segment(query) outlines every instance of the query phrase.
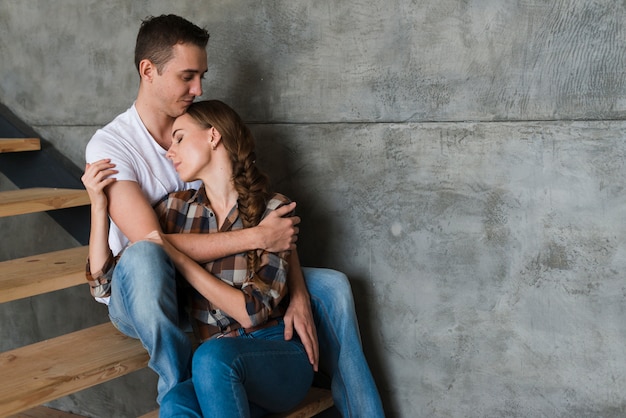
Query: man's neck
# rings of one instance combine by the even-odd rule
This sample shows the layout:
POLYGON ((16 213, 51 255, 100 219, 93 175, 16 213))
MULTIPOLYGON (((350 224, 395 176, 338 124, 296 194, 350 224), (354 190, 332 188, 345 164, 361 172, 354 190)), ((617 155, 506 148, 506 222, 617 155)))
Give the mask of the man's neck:
POLYGON ((171 142, 171 129, 175 119, 161 111, 151 106, 148 100, 142 99, 141 95, 139 95, 135 104, 137 111, 144 125, 154 140, 164 149, 169 149, 171 142))

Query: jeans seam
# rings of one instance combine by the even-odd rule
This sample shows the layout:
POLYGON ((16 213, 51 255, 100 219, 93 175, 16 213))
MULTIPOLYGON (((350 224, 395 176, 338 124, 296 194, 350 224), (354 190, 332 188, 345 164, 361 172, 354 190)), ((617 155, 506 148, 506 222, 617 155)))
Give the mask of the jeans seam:
MULTIPOLYGON (((352 416, 349 398, 347 394, 347 391, 341 371, 340 367, 337 364, 335 373, 342 383, 340 386, 343 390, 342 397, 346 404, 347 413, 349 414, 348 417, 343 418, 349 418, 352 416)), ((312 295, 310 297, 315 300, 320 310, 322 310, 324 314, 325 318, 330 318, 328 311, 323 303, 321 303, 319 298, 312 295)), ((333 339, 336 346, 340 347, 340 353, 341 351, 341 346, 339 343, 339 339, 336 334, 334 329, 331 327, 326 327, 331 331, 330 333, 333 339)), ((334 376, 331 376, 331 390, 333 386, 332 381, 334 380, 334 376)), ((337 363, 339 363, 340 354, 339 352, 337 359, 337 363)))
MULTIPOLYGON (((231 388, 231 392, 235 394, 235 386, 237 382, 234 364, 243 358, 254 358, 274 356, 278 355, 283 356, 289 355, 294 357, 303 355, 302 349, 299 353, 295 353, 290 350, 285 350, 277 351, 273 350, 268 353, 255 352, 255 353, 238 354, 235 358, 233 358, 229 366, 230 372, 231 388)), ((246 398, 247 402, 244 406, 244 412, 239 407, 239 403, 236 402, 238 411, 240 417, 249 416, 249 410, 247 405, 250 401, 246 392, 246 398)), ((297 346, 302 344, 296 344, 297 346)))
MULTIPOLYGON (((132 329, 135 336, 137 337, 130 337, 139 340, 143 347, 147 351, 149 355, 148 366, 158 375, 160 380, 164 374, 164 370, 160 367, 158 367, 158 363, 153 360, 153 353, 155 348, 153 345, 151 352, 142 339, 137 330, 136 326, 118 318, 116 318, 116 322, 121 323, 132 329)), ((122 305, 126 318, 132 317, 131 316, 128 311, 127 303, 128 297, 127 290, 127 286, 122 286, 119 282, 119 278, 117 281, 119 286, 118 287, 119 295, 122 301, 122 305)), ((112 323, 115 325, 112 319, 112 315, 108 313, 112 323)), ((165 395, 158 394, 158 397, 165 395)))

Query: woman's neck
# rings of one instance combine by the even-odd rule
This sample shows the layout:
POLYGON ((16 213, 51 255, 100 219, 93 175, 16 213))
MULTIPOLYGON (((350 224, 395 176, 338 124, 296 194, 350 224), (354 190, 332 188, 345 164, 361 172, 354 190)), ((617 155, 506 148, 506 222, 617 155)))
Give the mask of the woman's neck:
POLYGON ((220 227, 224 220, 231 210, 236 205, 238 198, 238 194, 234 186, 230 170, 214 170, 201 178, 205 188, 206 195, 209 200, 211 208, 216 216, 220 227))

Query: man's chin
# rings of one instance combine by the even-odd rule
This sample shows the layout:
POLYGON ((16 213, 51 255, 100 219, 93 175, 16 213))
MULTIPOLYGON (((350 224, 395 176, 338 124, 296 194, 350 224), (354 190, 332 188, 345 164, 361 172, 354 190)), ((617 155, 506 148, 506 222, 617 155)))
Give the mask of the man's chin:
POLYGON ((193 100, 189 101, 184 101, 183 104, 183 113, 185 113, 189 107, 193 102, 193 100))
POLYGON ((187 109, 190 106, 184 106, 186 107, 181 107, 170 112, 170 116, 175 119, 176 118, 186 113, 187 109))

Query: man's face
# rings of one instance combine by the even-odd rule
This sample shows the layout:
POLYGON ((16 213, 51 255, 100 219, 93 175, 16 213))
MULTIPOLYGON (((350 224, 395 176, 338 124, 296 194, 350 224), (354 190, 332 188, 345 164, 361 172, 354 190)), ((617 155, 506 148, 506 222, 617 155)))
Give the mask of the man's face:
POLYGON ((174 118, 183 114, 196 97, 202 95, 202 80, 207 70, 207 55, 205 49, 189 44, 176 44, 173 48, 173 58, 163 66, 161 74, 155 74, 152 91, 155 97, 155 102, 162 112, 174 118))

